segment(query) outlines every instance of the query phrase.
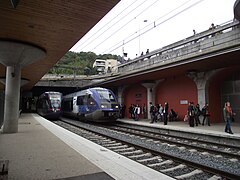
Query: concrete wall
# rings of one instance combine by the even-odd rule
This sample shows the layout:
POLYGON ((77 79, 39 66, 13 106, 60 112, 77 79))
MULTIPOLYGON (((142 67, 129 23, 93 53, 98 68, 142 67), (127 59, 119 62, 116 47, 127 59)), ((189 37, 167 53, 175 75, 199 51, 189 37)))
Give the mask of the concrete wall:
MULTIPOLYGON (((209 97, 206 101, 209 105, 211 123, 219 123, 223 122, 223 114, 222 112, 225 101, 230 101, 234 112, 236 113, 235 122, 240 122, 240 67, 235 67, 233 68, 229 68, 223 69, 214 75, 209 81, 209 86, 207 90, 209 97)), ((188 102, 194 102, 194 104, 197 104, 198 97, 197 96, 197 88, 195 82, 184 74, 174 77, 169 77, 157 85, 156 90, 155 100, 156 104, 163 104, 168 101, 169 105, 169 109, 174 109, 178 114, 181 121, 184 116, 187 112, 188 102)), ((148 107, 147 100, 147 89, 140 84, 135 84, 125 89, 124 94, 124 99, 126 107, 126 117, 130 117, 128 112, 128 108, 132 104, 138 104, 142 107, 145 103, 148 107)))
POLYGON ((236 122, 240 122, 240 77, 239 70, 240 72, 240 67, 236 67, 232 68, 229 68, 223 69, 216 74, 211 79, 209 83, 209 90, 208 88, 209 96, 209 107, 211 116, 210 118, 211 122, 217 122, 219 123, 224 122, 223 117, 223 110, 224 104, 227 100, 231 103, 233 110, 236 114, 235 118, 236 122))
POLYGON ((228 78, 222 83, 221 90, 221 99, 222 107, 226 101, 229 101, 231 104, 233 110, 236 114, 235 118, 235 122, 240 122, 240 72, 240 67, 238 68, 230 69, 228 73, 224 72, 225 74, 229 74, 228 78), (231 72, 230 70, 232 70, 232 74, 231 72))
POLYGON ((207 102, 209 104, 210 118, 210 123, 213 122, 223 122, 223 110, 222 112, 223 105, 221 102, 221 86, 223 82, 226 77, 223 76, 225 76, 223 72, 219 72, 221 73, 217 73, 215 76, 210 79, 208 91, 209 98, 207 102))
MULTIPOLYGON (((184 75, 181 76, 172 78, 168 78, 164 81, 159 84, 156 88, 156 96, 155 94, 156 99, 155 100, 156 104, 164 104, 164 102, 168 102, 169 104, 170 109, 173 108, 179 115, 180 119, 184 120, 183 119, 183 118, 187 111, 188 103, 188 102, 193 101, 191 102, 197 103, 197 89, 195 84, 192 79, 184 75)), ((139 104, 142 108, 145 103, 148 107, 147 100, 147 89, 141 85, 139 84, 135 84, 135 85, 128 87, 124 92, 124 103, 126 106, 126 117, 130 117, 130 114, 128 112, 128 108, 129 108, 131 104, 139 104)), ((141 114, 140 118, 144 117, 141 114)))
POLYGON ((185 75, 181 75, 183 76, 173 77, 167 78, 167 79, 159 84, 156 90, 156 103, 164 105, 163 104, 166 102, 170 103, 169 104, 169 110, 173 109, 178 113, 180 120, 183 120, 184 116, 185 114, 186 116, 188 106, 188 102, 194 102, 195 105, 197 102, 197 88, 195 84, 192 79, 191 79, 185 75))

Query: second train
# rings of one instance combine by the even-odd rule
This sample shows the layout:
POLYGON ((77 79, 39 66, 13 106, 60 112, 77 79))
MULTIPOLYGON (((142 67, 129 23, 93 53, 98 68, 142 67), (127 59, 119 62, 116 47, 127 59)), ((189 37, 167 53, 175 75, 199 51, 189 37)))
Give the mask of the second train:
POLYGON ((117 101, 116 97, 112 91, 108 89, 104 88, 97 87, 95 88, 91 88, 70 94, 63 97, 62 102, 62 115, 73 117, 78 119, 79 120, 97 122, 112 122, 116 120, 119 116, 119 105, 117 101))

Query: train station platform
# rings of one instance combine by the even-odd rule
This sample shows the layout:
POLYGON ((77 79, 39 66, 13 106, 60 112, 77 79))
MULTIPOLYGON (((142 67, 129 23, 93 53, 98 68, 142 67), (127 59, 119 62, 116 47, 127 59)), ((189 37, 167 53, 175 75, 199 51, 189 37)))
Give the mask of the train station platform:
POLYGON ((207 125, 200 125, 192 127, 189 127, 189 126, 188 122, 180 121, 171 121, 166 125, 163 124, 163 122, 158 122, 160 121, 151 124, 149 119, 140 119, 137 121, 136 121, 133 119, 119 119, 117 120, 125 123, 142 125, 143 126, 155 127, 165 129, 175 130, 187 132, 192 132, 196 133, 214 135, 218 136, 231 137, 235 137, 240 139, 240 123, 236 122, 234 122, 231 124, 231 128, 234 134, 231 134, 224 132, 225 128, 225 123, 214 123, 209 126, 207 125))
POLYGON ((19 119, 18 133, 10 134, 4 134, 0 133, 0 179, 19 179, 23 180, 28 179, 67 179, 72 180, 76 179, 83 180, 109 180, 113 179, 126 180, 145 180, 149 179, 153 180, 162 179, 173 179, 169 177, 126 158, 98 145, 76 135, 35 114, 22 114, 19 119))

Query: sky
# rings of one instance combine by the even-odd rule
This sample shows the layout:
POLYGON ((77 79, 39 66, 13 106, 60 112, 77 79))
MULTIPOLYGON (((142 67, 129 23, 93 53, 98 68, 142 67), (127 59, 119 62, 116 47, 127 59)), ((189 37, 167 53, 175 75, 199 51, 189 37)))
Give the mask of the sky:
POLYGON ((155 0, 122 0, 87 33, 84 37, 80 39, 78 43, 73 46, 69 51, 79 52, 83 51, 86 52, 90 51, 99 54, 114 54, 122 56, 123 52, 126 53, 128 58, 132 59, 138 56, 143 52, 145 53, 148 48, 150 52, 193 35, 193 29, 198 33, 199 33, 208 29, 213 22, 216 25, 221 25, 234 19, 233 8, 235 0, 155 0))

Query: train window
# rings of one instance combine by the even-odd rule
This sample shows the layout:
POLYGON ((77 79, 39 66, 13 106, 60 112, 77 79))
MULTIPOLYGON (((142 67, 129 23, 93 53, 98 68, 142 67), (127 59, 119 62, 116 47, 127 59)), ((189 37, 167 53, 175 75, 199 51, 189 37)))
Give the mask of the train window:
POLYGON ((88 99, 87 104, 90 106, 94 106, 95 105, 95 101, 91 95, 90 96, 88 99))
POLYGON ((83 104, 87 104, 88 100, 88 95, 84 95, 86 96, 83 96, 83 104))
POLYGON ((56 99, 58 100, 51 99, 50 102, 51 100, 51 104, 53 108, 59 108, 60 106, 60 100, 56 99))
POLYGON ((100 99, 110 101, 115 101, 115 99, 113 95, 110 91, 104 90, 97 90, 98 94, 99 92, 100 99))
POLYGON ((83 105, 84 104, 83 99, 83 97, 82 96, 78 96, 77 99, 77 105, 83 105))

